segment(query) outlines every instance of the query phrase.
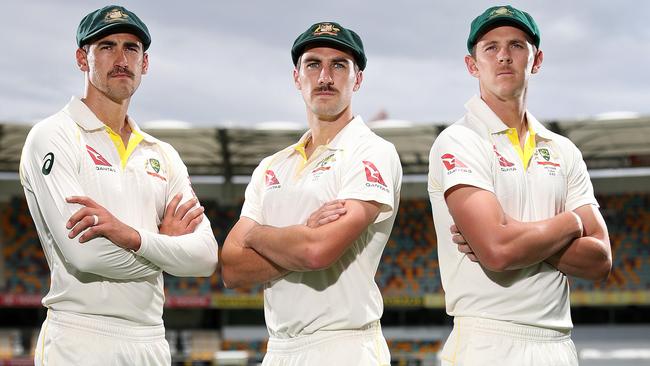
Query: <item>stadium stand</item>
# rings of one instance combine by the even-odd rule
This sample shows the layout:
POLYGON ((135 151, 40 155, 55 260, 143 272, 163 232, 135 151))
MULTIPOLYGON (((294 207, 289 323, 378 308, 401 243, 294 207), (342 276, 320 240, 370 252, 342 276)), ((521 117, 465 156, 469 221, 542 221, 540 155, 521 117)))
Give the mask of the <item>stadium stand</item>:
MULTIPOLYGON (((612 273, 607 281, 600 283, 571 278, 572 298, 573 305, 648 305, 650 286, 650 193, 603 194, 597 197, 609 228, 614 260, 612 273)), ((385 298, 387 308, 409 306, 442 308, 442 302, 428 303, 422 299, 433 295, 442 298, 443 292, 440 282, 435 234, 428 199, 402 199, 394 228, 378 269, 376 279, 385 298)), ((0 283, 0 307, 25 306, 40 307, 40 299, 49 287, 49 270, 24 198, 16 196, 0 204, 0 247, 4 261, 4 283, 0 283)), ((245 289, 225 289, 217 273, 208 278, 178 278, 165 275, 166 307, 235 308, 261 308, 263 285, 245 289)), ((245 340, 222 338, 219 330, 191 329, 169 329, 167 335, 175 364, 209 364, 217 351, 245 351, 250 361, 261 360, 266 348, 266 339, 245 340)), ((434 365, 433 357, 440 348, 442 339, 404 339, 397 337, 388 341, 396 365, 434 365)), ((38 333, 38 329, 2 329, 0 333, 0 365, 3 359, 11 359, 14 364, 29 364, 38 333)), ((242 203, 225 205, 213 200, 202 200, 216 237, 221 244, 238 216, 242 203)))
MULTIPOLYGON (((401 202, 395 225, 378 270, 376 279, 384 297, 421 297, 427 294, 442 294, 439 274, 435 232, 428 199, 406 199, 401 202)), ((626 194, 600 195, 598 199, 609 230, 614 260, 612 274, 607 281, 601 283, 571 278, 572 290, 577 292, 598 290, 619 291, 650 290, 650 198, 650 194, 626 194)), ((0 204, 0 227, 2 231, 2 252, 5 263, 5 283, 0 285, 2 293, 16 295, 42 295, 48 290, 49 270, 24 198, 14 196, 8 203, 0 204)), ((166 293, 169 298, 218 295, 224 296, 259 295, 264 286, 242 289, 225 289, 217 273, 207 278, 182 278, 165 276, 166 293)), ((203 201, 216 238, 222 244, 229 229, 237 218, 241 206, 223 206, 214 201, 203 201)))

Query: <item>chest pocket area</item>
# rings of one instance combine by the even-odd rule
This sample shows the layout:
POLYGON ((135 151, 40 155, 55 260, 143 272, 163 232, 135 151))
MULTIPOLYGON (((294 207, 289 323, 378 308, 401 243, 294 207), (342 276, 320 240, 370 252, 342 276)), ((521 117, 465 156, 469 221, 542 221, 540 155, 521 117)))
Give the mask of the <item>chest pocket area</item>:
POLYGON ((566 201, 567 193, 567 177, 563 159, 549 147, 540 147, 536 151, 531 161, 528 171, 528 179, 532 194, 531 201, 536 203, 536 206, 546 212, 552 212, 556 214, 563 212, 566 201))
POLYGON ((302 179, 306 188, 312 191, 323 200, 327 201, 333 199, 332 195, 338 192, 340 184, 340 171, 339 166, 341 163, 341 156, 336 152, 329 151, 323 154, 305 169, 302 174, 302 179))
POLYGON ((128 170, 127 174, 131 175, 131 179, 126 181, 138 182, 137 187, 133 187, 136 191, 137 202, 138 206, 148 210, 155 209, 159 221, 163 218, 170 177, 170 171, 166 160, 156 151, 152 149, 146 149, 144 152, 134 159, 132 163, 128 164, 128 170))

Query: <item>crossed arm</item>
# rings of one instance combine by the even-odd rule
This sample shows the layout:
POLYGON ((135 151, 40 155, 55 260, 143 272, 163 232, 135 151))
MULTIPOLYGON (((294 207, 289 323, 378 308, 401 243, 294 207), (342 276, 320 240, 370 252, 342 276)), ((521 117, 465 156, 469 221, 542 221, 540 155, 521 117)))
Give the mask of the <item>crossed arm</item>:
POLYGON ((221 253, 222 273, 224 283, 228 288, 264 283, 283 276, 291 271, 312 271, 326 268, 335 262, 377 217, 381 207, 379 203, 372 201, 346 200, 327 203, 311 215, 307 223, 303 225, 294 225, 281 228, 262 225, 247 217, 242 217, 228 235, 221 253))
MULTIPOLYGON (((119 220, 106 209, 87 196, 72 196, 65 199, 67 203, 75 203, 84 206, 72 215, 66 223, 66 227, 69 231, 68 238, 72 239, 79 236, 79 242, 83 243, 98 237, 104 237, 119 247, 135 251, 139 250, 141 245, 141 237, 137 230, 119 220), (94 216, 98 216, 96 225, 94 216)), ((201 206, 193 208, 198 202, 197 198, 192 198, 179 207, 183 195, 179 193, 169 202, 158 233, 170 236, 178 236, 192 233, 203 219, 204 208, 201 206)))
MULTIPOLYGON (((198 200, 194 197, 179 206, 182 197, 180 193, 174 196, 166 208, 164 217, 157 233, 152 233, 142 230, 138 230, 117 219, 111 212, 88 197, 80 196, 74 196, 66 198, 67 203, 76 203, 84 206, 71 216, 65 227, 69 229, 68 238, 73 239, 78 236, 79 243, 85 243, 93 239, 103 238, 116 247, 129 250, 139 257, 144 257, 166 272, 176 276, 209 276, 214 272, 217 262, 217 245, 207 220, 202 225, 204 208, 200 206, 196 207, 198 200), (96 225, 94 216, 98 217, 96 225)), ((90 272, 95 271, 89 267, 90 272)))
POLYGON ((535 222, 520 222, 506 215, 493 193, 472 186, 460 185, 447 190, 445 196, 448 207, 456 227, 452 227, 453 239, 460 251, 467 254, 469 258, 480 263, 491 271, 503 271, 523 268, 544 261, 566 274, 593 280, 601 280, 607 278, 611 269, 611 250, 606 226, 600 212, 594 207, 588 204, 573 211, 563 212, 549 219, 535 222))

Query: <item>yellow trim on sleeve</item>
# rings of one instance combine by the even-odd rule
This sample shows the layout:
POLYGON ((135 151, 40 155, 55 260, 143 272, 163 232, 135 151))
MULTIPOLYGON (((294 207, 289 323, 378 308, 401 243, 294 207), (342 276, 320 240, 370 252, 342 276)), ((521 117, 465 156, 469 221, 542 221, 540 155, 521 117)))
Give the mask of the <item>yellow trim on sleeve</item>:
POLYGON ((129 139, 128 146, 125 147, 122 139, 120 135, 112 130, 109 126, 105 126, 107 132, 117 149, 120 158, 122 170, 125 167, 129 157, 135 149, 139 143, 143 140, 143 136, 136 130, 132 130, 131 135, 129 139))
POLYGON ((522 150, 519 137, 516 128, 509 128, 506 133, 513 147, 517 153, 524 166, 525 170, 528 167, 530 159, 531 159, 536 147, 535 138, 536 133, 530 125, 524 146, 524 149, 522 150))

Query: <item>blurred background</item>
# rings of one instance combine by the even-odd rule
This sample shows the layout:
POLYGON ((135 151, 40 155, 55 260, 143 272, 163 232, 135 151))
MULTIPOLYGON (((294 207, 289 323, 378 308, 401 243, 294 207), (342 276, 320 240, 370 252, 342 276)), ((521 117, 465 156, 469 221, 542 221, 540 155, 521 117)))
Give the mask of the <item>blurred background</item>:
MULTIPOLYGON (((394 365, 437 365, 437 353, 451 328, 451 319, 445 313, 437 259, 436 240, 426 188, 429 149, 439 132, 464 114, 463 103, 478 91, 476 80, 467 74, 463 61, 470 20, 494 3, 480 0, 465 4, 451 1, 351 2, 306 3, 291 0, 280 3, 259 1, 215 2, 127 1, 120 3, 140 15, 152 33, 151 68, 131 102, 130 114, 147 131, 177 148, 188 167, 194 187, 220 244, 240 214, 244 190, 253 169, 262 158, 296 141, 305 128, 303 103, 292 82, 289 49, 295 37, 314 22, 331 19, 360 32, 369 60, 361 90, 354 97, 353 106, 376 132, 396 145, 405 173, 399 212, 376 277, 386 303, 382 324, 390 346, 394 365)), ((570 138, 583 152, 610 235, 615 265, 607 281, 595 283, 571 278, 572 315, 575 326, 573 335, 582 365, 650 365, 650 74, 645 66, 650 58, 650 31, 642 14, 650 14, 650 3, 635 1, 579 1, 511 2, 515 6, 531 13, 539 23, 545 60, 540 74, 534 76, 529 91, 529 109, 552 130, 570 138)), ((6 50, 0 58, 0 365, 31 365, 38 329, 46 314, 39 301, 49 288, 49 272, 18 178, 18 164, 24 139, 32 124, 62 108, 72 95, 81 96, 84 80, 74 63, 76 25, 85 14, 107 4, 97 1, 18 1, 2 5, 6 17, 0 25, 0 39, 6 50)), ((225 290, 218 272, 208 279, 165 277, 166 300, 165 321, 175 365, 255 365, 263 358, 267 338, 262 309, 261 288, 225 290)))
MULTIPOLYGON (((633 119, 546 121, 546 125, 576 142, 588 165, 599 203, 610 232, 614 262, 612 272, 607 281, 597 283, 571 278, 572 315, 575 325, 574 337, 583 365, 641 365, 650 363, 650 176, 650 117, 633 119)), ((368 123, 375 131, 396 145, 405 173, 399 212, 376 276, 386 304, 382 324, 396 365, 437 365, 436 355, 451 326, 451 320, 445 313, 438 263, 436 238, 426 186, 427 158, 431 143, 445 124, 405 126, 405 121, 379 120, 368 123)), ((0 124, 0 188, 0 319, 0 359, 10 360, 8 364, 30 364, 38 329, 46 314, 39 301, 48 288, 49 272, 18 178, 17 170, 20 149, 30 126, 0 124)), ((264 355, 267 337, 262 310, 262 286, 244 289, 225 289, 218 272, 208 278, 187 278, 165 277, 166 303, 164 318, 175 361, 178 365, 224 364, 255 365, 264 355), (224 351, 245 351, 238 354, 224 351), (217 364, 214 357, 223 358, 217 364)), ((211 222, 215 236, 221 244, 239 216, 245 187, 253 169, 262 158, 297 140, 302 131, 284 129, 188 128, 184 129, 149 129, 150 133, 169 142, 178 149, 188 166, 194 188, 211 222)))

